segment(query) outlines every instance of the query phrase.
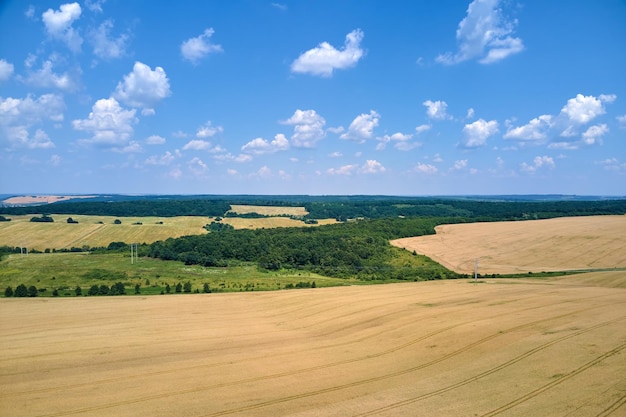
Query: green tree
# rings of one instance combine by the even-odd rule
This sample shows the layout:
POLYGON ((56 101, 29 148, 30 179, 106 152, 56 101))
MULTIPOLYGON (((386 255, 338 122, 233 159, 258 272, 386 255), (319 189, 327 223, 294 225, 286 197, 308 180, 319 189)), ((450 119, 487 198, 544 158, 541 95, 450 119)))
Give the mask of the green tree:
POLYGON ((36 287, 33 285, 32 285, 28 287, 28 296, 31 297, 35 297, 38 295, 38 291, 36 287))
POLYGON ((211 291, 208 283, 204 283, 203 288, 203 293, 210 293, 211 291))
POLYGON ((179 284, 178 282, 175 288, 175 292, 177 293, 181 293, 182 291, 182 285, 179 281, 179 284))
POLYGON ((170 283, 167 283, 165 289, 167 294, 170 294, 171 292, 171 288, 169 284, 170 283))
POLYGON ((140 288, 140 284, 136 284, 135 287, 135 294, 139 294, 141 293, 140 288))
POLYGON ((4 294, 6 298, 7 297, 12 297, 14 293, 14 292, 11 286, 8 286, 5 290, 4 294))
POLYGON ((88 292, 88 295, 93 296, 95 296, 99 294, 99 286, 96 284, 95 284, 91 286, 88 292))
POLYGON ((59 295, 58 289, 55 288, 52 293, 53 297, 58 297, 59 295))
POLYGON ((98 295, 108 295, 110 290, 110 289, 107 285, 103 284, 101 286, 100 284, 98 291, 98 295))
POLYGON ((192 289, 192 285, 189 280, 184 285, 184 292, 187 293, 191 293, 192 289))
POLYGON ((122 223, 121 220, 117 219, 115 219, 114 222, 114 224, 120 224, 122 223))
POLYGON ((80 286, 77 286, 74 291, 76 296, 81 296, 82 294, 82 290, 80 286))
POLYGON ((28 295, 28 291, 27 287, 23 284, 19 284, 16 288, 14 294, 15 297, 27 297, 28 295))

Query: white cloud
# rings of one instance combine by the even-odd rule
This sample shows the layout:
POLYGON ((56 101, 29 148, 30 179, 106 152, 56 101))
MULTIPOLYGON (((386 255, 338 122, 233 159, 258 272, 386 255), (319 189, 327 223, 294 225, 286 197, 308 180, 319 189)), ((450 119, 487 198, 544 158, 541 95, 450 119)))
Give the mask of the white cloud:
POLYGON ((171 95, 169 81, 165 72, 162 67, 156 67, 154 71, 148 66, 138 61, 134 65, 132 72, 125 76, 123 82, 118 83, 114 97, 131 107, 142 108, 149 111, 153 109, 156 104, 163 99, 171 95))
POLYGON ((105 0, 85 0, 85 5, 88 9, 92 11, 92 12, 101 13, 103 12, 102 5, 107 1, 105 0))
POLYGON ((475 112, 473 108, 470 108, 467 110, 466 119, 472 119, 474 116, 475 112))
POLYGON ((100 99, 94 104, 90 113, 87 119, 79 119, 72 122, 74 129, 92 132, 93 134, 92 138, 83 142, 104 146, 117 146, 124 145, 133 133, 133 126, 137 121, 134 109, 130 110, 123 109, 114 97, 106 99, 100 99))
POLYGON ((165 166, 169 165, 176 159, 175 155, 168 151, 166 151, 163 155, 159 156, 155 155, 153 155, 146 159, 144 163, 147 165, 158 165, 165 166))
POLYGON ((582 135, 582 140, 585 145, 591 145, 597 143, 601 143, 601 139, 605 134, 609 132, 609 127, 605 124, 590 126, 582 135))
POLYGON ((35 8, 33 5, 29 5, 29 6, 25 12, 24 13, 25 16, 30 19, 33 19, 35 14, 35 8))
POLYGON ((343 156, 344 155, 340 152, 336 151, 328 155, 329 157, 334 158, 338 158, 343 156))
POLYGON ((349 126, 348 131, 340 136, 340 139, 347 139, 356 140, 362 142, 372 137, 374 128, 378 125, 380 115, 372 109, 369 114, 362 114, 356 117, 349 126))
POLYGON ((238 171, 234 169, 229 169, 231 168, 227 169, 227 174, 232 176, 237 175, 238 175, 238 171))
POLYGON ((75 2, 61 5, 59 11, 49 9, 42 14, 42 19, 48 33, 52 38, 60 40, 66 43, 70 50, 76 52, 80 51, 83 40, 79 33, 72 27, 73 22, 80 18, 82 11, 80 5, 75 2))
POLYGON ((204 174, 208 170, 208 166, 198 157, 194 157, 188 162, 188 166, 189 168, 196 176, 204 174))
POLYGON ((525 163, 525 162, 521 164, 521 170, 526 172, 533 173, 539 169, 543 167, 552 169, 556 166, 552 157, 544 156, 538 156, 534 158, 533 163, 529 164, 525 163))
POLYGON ((464 160, 459 160, 455 161, 453 168, 455 170, 462 170, 466 168, 468 163, 468 160, 466 159, 464 160))
POLYGON ((211 147, 211 143, 207 141, 198 139, 194 139, 185 144, 182 149, 185 150, 209 150, 211 147))
POLYGON ((498 132, 498 124, 496 120, 486 121, 482 118, 472 123, 464 125, 463 131, 465 136, 465 140, 463 146, 467 148, 473 148, 485 145, 487 138, 498 132))
POLYGON ((89 39, 94 49, 93 51, 95 55, 102 59, 112 59, 122 57, 126 55, 126 48, 129 37, 128 34, 122 34, 116 38, 111 37, 110 32, 113 27, 113 21, 109 19, 99 25, 97 29, 92 29, 89 33, 89 39))
POLYGON ((542 115, 537 118, 532 119, 528 124, 513 128, 509 128, 504 136, 504 139, 514 139, 534 141, 547 139, 547 132, 552 125, 552 115, 542 115))
POLYGON ((432 127, 431 125, 423 124, 421 125, 420 125, 415 128, 416 134, 418 134, 418 135, 431 129, 432 127))
POLYGON ((436 120, 440 120, 451 119, 451 116, 448 115, 446 111, 447 107, 447 103, 444 101, 434 101, 428 100, 423 102, 423 105, 427 107, 427 114, 429 118, 436 120))
POLYGON ((77 90, 78 84, 67 72, 62 74, 57 74, 53 72, 53 60, 46 60, 43 64, 41 69, 34 71, 28 71, 28 76, 20 79, 27 84, 35 87, 44 88, 56 88, 61 90, 70 91, 77 90))
POLYGON ((417 172, 425 174, 436 174, 438 171, 437 167, 431 164, 427 164, 419 163, 415 166, 414 170, 417 172))
POLYGON ((372 174, 381 173, 386 171, 386 168, 379 162, 375 160, 367 160, 365 164, 361 167, 360 172, 366 174, 372 174))
POLYGON ((275 8, 280 9, 278 10, 286 11, 288 8, 286 4, 284 4, 272 2, 271 5, 272 6, 275 8))
POLYGON ((621 172, 626 173, 626 163, 620 163, 618 159, 616 158, 609 158, 602 161, 599 161, 595 163, 603 166, 605 170, 610 171, 621 172))
POLYGON ((601 95, 597 98, 593 96, 584 96, 578 93, 576 97, 568 100, 566 105, 561 109, 561 113, 567 116, 570 121, 580 124, 586 124, 598 116, 606 113, 605 112, 604 103, 611 103, 616 99, 616 95, 601 95))
POLYGON ((166 139, 158 135, 152 135, 147 138, 146 137, 145 143, 148 145, 160 145, 166 143, 166 139))
POLYGON ((135 141, 132 141, 126 145, 122 147, 113 147, 111 150, 118 153, 136 153, 143 152, 143 148, 142 147, 139 143, 135 141))
POLYGON ((450 65, 477 58, 480 63, 487 64, 497 62, 511 55, 521 52, 524 48, 523 41, 519 38, 513 36, 517 24, 516 20, 511 21, 506 19, 500 6, 500 0, 475 0, 468 7, 466 17, 459 23, 456 33, 456 37, 458 45, 458 51, 454 54, 450 52, 437 56, 436 61, 443 64, 450 65))
POLYGON ((318 141, 324 138, 325 134, 324 128, 326 121, 321 115, 317 114, 315 110, 303 110, 297 109, 289 119, 281 122, 282 124, 294 126, 294 132, 291 138, 292 145, 296 147, 307 148, 313 148, 318 141))
POLYGON ((223 132, 223 128, 220 126, 212 126, 212 123, 213 122, 209 121, 197 129, 196 136, 196 137, 200 138, 204 138, 213 137, 215 134, 223 132))
POLYGON ((49 160, 49 164, 53 166, 58 166, 61 164, 62 160, 62 159, 59 155, 55 154, 53 156, 52 154, 49 160))
POLYGON ((338 168, 331 168, 327 170, 327 173, 331 175, 351 175, 358 169, 358 165, 354 165, 352 164, 350 165, 345 165, 338 168))
POLYGON ((25 99, 18 99, 10 97, 4 98, 0 97, 0 125, 27 125, 29 126, 43 120, 62 121, 65 107, 62 96, 55 94, 45 94, 34 100, 30 94, 25 99))
POLYGON ((0 59, 0 81, 5 81, 9 79, 13 73, 14 71, 14 65, 10 63, 3 59, 0 59))
POLYGON ((6 138, 12 147, 24 147, 32 149, 41 148, 49 148, 54 147, 54 144, 43 130, 38 129, 32 137, 30 136, 29 129, 34 126, 42 122, 49 120, 55 122, 59 122, 63 120, 63 113, 65 105, 61 96, 53 94, 46 94, 34 99, 29 95, 23 99, 18 99, 10 97, 4 98, 0 96, 0 141, 6 138))
POLYGON ((272 176, 272 171, 269 167, 265 166, 263 166, 257 171, 255 175, 260 177, 263 178, 268 178, 272 176))
POLYGON ((376 139, 381 142, 377 145, 376 150, 382 150, 386 148, 386 143, 394 143, 394 147, 400 150, 406 151, 412 149, 421 145, 421 144, 417 142, 412 143, 408 142, 412 139, 413 135, 409 134, 404 134, 400 132, 397 132, 391 135, 385 135, 376 139))
POLYGON ((223 50, 220 44, 211 44, 210 39, 214 33, 213 28, 208 28, 199 36, 188 39, 181 44, 181 52, 184 58, 195 64, 201 59, 211 53, 220 52, 224 51, 223 50))
POLYGON ((346 69, 355 66, 364 55, 364 51, 359 47, 364 35, 360 29, 355 29, 346 36, 344 47, 342 50, 338 50, 326 42, 322 42, 318 46, 303 53, 291 64, 291 71, 297 73, 302 73, 326 77, 332 76, 334 70, 339 69, 346 69))
POLYGON ((261 138, 257 138, 253 140, 242 146, 241 150, 246 153, 258 155, 272 153, 289 149, 289 142, 283 134, 277 134, 274 140, 270 142, 266 140, 261 138))
POLYGON ((37 129, 34 135, 31 137, 26 127, 22 126, 14 126, 7 129, 8 136, 12 142, 12 146, 15 148, 22 147, 20 148, 37 149, 45 149, 54 148, 55 144, 50 139, 48 135, 42 129, 37 129))

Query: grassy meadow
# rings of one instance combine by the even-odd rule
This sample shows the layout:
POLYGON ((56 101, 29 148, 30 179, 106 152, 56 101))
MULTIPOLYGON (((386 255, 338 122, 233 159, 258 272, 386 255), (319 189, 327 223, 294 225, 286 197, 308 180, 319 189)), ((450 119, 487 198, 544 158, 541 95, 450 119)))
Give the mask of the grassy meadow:
POLYGON ((141 256, 135 263, 131 264, 130 254, 95 254, 86 253, 49 253, 22 255, 16 254, 10 255, 0 263, 0 287, 3 291, 8 285, 15 289, 18 284, 33 285, 42 291, 40 296, 51 296, 54 289, 58 290, 60 296, 75 296, 74 289, 79 285, 83 290, 83 296, 92 285, 111 285, 118 281, 125 283, 127 294, 134 294, 134 288, 137 283, 141 286, 141 294, 159 294, 166 291, 166 285, 170 285, 172 294, 177 283, 191 282, 192 290, 202 291, 204 283, 209 284, 212 292, 263 291, 283 289, 291 284, 295 286, 299 283, 314 283, 318 287, 363 284, 356 280, 324 277, 307 271, 287 270, 267 272, 252 264, 243 264, 221 268, 213 268, 197 266, 189 266, 177 261, 165 261, 141 256), (98 278, 100 274, 112 278, 98 278))

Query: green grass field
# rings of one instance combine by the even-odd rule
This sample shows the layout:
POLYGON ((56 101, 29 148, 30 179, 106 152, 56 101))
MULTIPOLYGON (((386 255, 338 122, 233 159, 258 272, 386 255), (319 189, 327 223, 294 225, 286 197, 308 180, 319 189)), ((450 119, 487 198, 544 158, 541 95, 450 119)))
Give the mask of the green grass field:
POLYGON ((111 285, 118 281, 125 283, 127 294, 134 294, 134 288, 137 283, 141 286, 141 294, 160 294, 169 283, 173 294, 177 283, 191 282, 193 291, 202 291, 204 283, 209 284, 212 292, 263 291, 283 289, 290 284, 294 286, 300 282, 315 282, 317 287, 364 284, 356 280, 324 277, 307 271, 287 270, 269 272, 259 269, 253 264, 242 264, 225 268, 210 268, 198 266, 188 266, 176 261, 166 261, 150 258, 139 258, 135 264, 131 264, 129 254, 43 253, 44 254, 10 255, 0 262, 0 288, 3 292, 6 287, 11 286, 14 290, 20 283, 28 286, 33 285, 41 290, 40 296, 51 296, 54 289, 58 290, 60 296, 74 296, 74 289, 79 285, 83 290, 84 295, 92 285, 111 285), (102 271, 103 279, 85 277, 95 271, 102 271), (120 279, 120 273, 124 278, 120 279))

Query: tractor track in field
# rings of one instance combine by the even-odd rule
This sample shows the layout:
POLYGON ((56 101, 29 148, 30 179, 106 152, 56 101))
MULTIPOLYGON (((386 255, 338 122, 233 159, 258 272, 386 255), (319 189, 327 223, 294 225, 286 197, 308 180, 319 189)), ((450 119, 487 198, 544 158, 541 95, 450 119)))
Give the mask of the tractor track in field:
MULTIPOLYGON (((601 305, 578 310, 518 325, 505 330, 498 331, 433 360, 408 368, 386 374, 321 389, 260 402, 255 404, 233 408, 203 415, 200 417, 215 417, 253 410, 291 401, 337 391, 380 381, 408 374, 440 363, 471 350, 476 347, 503 335, 511 333, 543 323, 578 314, 609 305, 601 305)), ((170 397, 200 392, 218 388, 263 381, 282 377, 295 375, 345 364, 353 363, 378 357, 391 353, 448 330, 450 328, 443 328, 386 351, 364 356, 302 369, 295 371, 290 371, 240 380, 156 394, 132 399, 42 415, 37 417, 59 417, 106 409, 153 400, 157 400, 170 397)), ((57 388, 51 388, 46 392, 55 392, 57 388)), ((462 325, 457 324, 448 327, 452 328, 462 325)), ((81 385, 94 385, 86 383, 81 385)), ((624 304, 621 302, 613 304, 624 304)))
MULTIPOLYGON (((534 390, 504 405, 481 416, 482 417, 488 417, 497 415, 523 403, 575 376, 598 364, 607 358, 620 352, 626 348, 626 343, 624 343, 596 358, 562 376, 557 379, 534 390)), ((623 404, 618 401, 615 408, 610 407, 605 411, 610 410, 609 415, 623 404)))
POLYGON ((622 406, 626 403, 626 395, 623 396, 613 403, 599 414, 595 417, 607 417, 614 413, 616 411, 622 406))
POLYGON ((422 395, 411 398, 360 414, 353 417, 361 417, 372 416, 378 414, 421 401, 447 392, 461 387, 479 380, 517 363, 545 349, 561 342, 578 336, 611 324, 624 320, 626 316, 623 316, 616 319, 594 325, 588 328, 558 338, 538 346, 495 367, 453 384, 422 395))

